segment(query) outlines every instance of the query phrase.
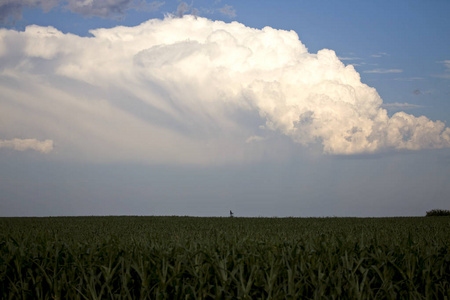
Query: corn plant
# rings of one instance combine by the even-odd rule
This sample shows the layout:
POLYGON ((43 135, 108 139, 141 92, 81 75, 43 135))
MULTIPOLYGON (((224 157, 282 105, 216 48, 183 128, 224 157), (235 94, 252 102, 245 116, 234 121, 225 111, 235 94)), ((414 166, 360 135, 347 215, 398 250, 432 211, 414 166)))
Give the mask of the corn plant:
POLYGON ((339 299, 343 298, 366 299, 444 299, 450 295, 450 221, 449 217, 435 218, 374 218, 368 219, 346 218, 205 218, 176 217, 63 217, 57 218, 0 218, 0 299, 249 299, 339 299))

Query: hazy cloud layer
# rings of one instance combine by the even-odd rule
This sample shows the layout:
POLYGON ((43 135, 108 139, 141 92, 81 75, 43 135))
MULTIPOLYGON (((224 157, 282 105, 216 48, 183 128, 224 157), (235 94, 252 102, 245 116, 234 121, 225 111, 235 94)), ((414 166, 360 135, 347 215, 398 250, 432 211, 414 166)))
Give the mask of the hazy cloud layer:
POLYGON ((450 60, 447 60, 440 62, 443 63, 446 68, 447 69, 445 70, 450 72, 450 60))
POLYGON ((409 109, 420 108, 424 106, 408 103, 403 103, 396 102, 392 103, 383 103, 382 107, 389 109, 409 109))
POLYGON ((0 140, 0 148, 8 148, 20 151, 24 151, 29 149, 37 151, 43 153, 48 153, 52 151, 53 149, 53 141, 51 140, 39 141, 35 139, 19 139, 15 138, 17 139, 5 140, 0 140))
POLYGON ((355 57, 337 57, 342 61, 349 61, 360 60, 363 58, 355 57))
POLYGON ((230 5, 226 5, 219 9, 219 10, 222 14, 228 16, 229 18, 233 18, 236 17, 236 13, 235 9, 231 6, 230 5))
POLYGON ((182 17, 192 9, 192 7, 185 2, 181 1, 177 7, 176 15, 179 17, 182 17))
POLYGON ((0 23, 13 23, 17 20, 22 19, 22 12, 24 8, 31 7, 39 7, 46 11, 50 11, 53 7, 57 6, 60 1, 58 0, 0 0, 0 23))
POLYGON ((390 54, 383 52, 379 52, 381 53, 373 54, 370 56, 373 58, 379 58, 384 57, 389 55, 390 54))
POLYGON ((419 81, 425 79, 422 77, 410 77, 408 78, 396 78, 393 80, 402 81, 419 81))
POLYGON ((439 62, 442 63, 444 65, 445 69, 445 73, 444 74, 440 74, 436 76, 438 77, 448 79, 450 79, 450 60, 447 60, 439 62))
POLYGON ((59 6, 72 12, 81 14, 85 16, 91 16, 108 17, 122 15, 129 9, 138 9, 151 11, 159 9, 165 2, 157 1, 150 2, 139 0, 87 0, 83 1, 77 0, 0 0, 0 22, 3 23, 13 22, 22 18, 22 13, 25 8, 41 7, 45 12, 59 6))
POLYGON ((379 74, 396 73, 401 73, 404 71, 400 69, 374 69, 372 70, 367 70, 363 72, 366 73, 375 73, 379 74))
POLYGON ((51 27, 28 26, 24 32, 0 29, 0 121, 0 136, 44 136, 58 142, 58 154, 77 159, 116 160, 131 160, 155 162, 216 163, 258 159, 267 153, 266 149, 274 149, 275 156, 284 155, 276 148, 282 136, 302 145, 322 145, 323 153, 338 154, 370 153, 390 150, 450 147, 450 130, 440 121, 434 122, 423 116, 418 118, 400 111, 389 118, 376 90, 362 83, 353 66, 345 66, 332 50, 325 49, 311 54, 293 31, 276 30, 272 28, 253 29, 236 22, 228 23, 190 16, 160 20, 150 20, 138 26, 91 30, 93 37, 81 37, 62 33, 51 27))

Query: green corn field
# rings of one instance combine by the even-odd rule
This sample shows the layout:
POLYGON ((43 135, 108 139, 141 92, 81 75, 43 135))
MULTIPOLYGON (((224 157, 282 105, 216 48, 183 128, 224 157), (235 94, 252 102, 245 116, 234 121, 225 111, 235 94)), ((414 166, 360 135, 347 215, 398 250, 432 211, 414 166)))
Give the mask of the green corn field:
POLYGON ((122 217, 0 218, 0 299, 343 299, 450 299, 450 217, 412 218, 205 218, 183 217, 122 217))

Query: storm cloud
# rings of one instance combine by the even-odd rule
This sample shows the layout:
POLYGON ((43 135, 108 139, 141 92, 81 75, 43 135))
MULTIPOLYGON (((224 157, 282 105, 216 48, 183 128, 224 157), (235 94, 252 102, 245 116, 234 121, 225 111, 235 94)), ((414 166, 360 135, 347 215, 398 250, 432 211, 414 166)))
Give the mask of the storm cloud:
POLYGON ((186 15, 181 18, 167 16, 164 20, 154 19, 134 27, 121 27, 91 30, 92 38, 63 33, 52 27, 28 26, 24 32, 0 29, 0 91, 3 96, 0 102, 0 118, 9 125, 0 127, 0 136, 17 136, 24 133, 47 137, 58 142, 60 154, 75 158, 86 157, 111 160, 136 160, 140 161, 198 163, 239 161, 254 157, 251 152, 274 144, 277 136, 285 137, 302 146, 320 145, 323 153, 345 155, 401 150, 437 149, 450 146, 450 129, 442 122, 399 112, 389 117, 376 90, 361 82, 360 76, 353 66, 343 64, 333 50, 325 49, 311 54, 294 31, 277 30, 270 27, 260 29, 250 28, 237 22, 227 23, 186 15))

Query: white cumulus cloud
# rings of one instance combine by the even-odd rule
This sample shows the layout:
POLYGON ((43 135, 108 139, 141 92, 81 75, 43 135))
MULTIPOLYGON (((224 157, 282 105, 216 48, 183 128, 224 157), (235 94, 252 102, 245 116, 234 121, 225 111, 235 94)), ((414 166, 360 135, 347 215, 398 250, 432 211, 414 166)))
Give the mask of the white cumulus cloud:
POLYGON ((335 154, 370 153, 395 149, 418 149, 450 147, 450 131, 442 122, 398 112, 389 118, 382 101, 375 89, 361 82, 360 76, 353 66, 345 66, 332 50, 324 49, 316 53, 309 53, 295 32, 269 28, 255 29, 236 22, 227 23, 186 15, 181 18, 167 17, 163 20, 150 20, 138 26, 91 30, 92 38, 63 33, 51 27, 28 26, 24 32, 0 29, 0 119, 4 126, 0 126, 0 134, 15 136, 23 133, 40 135, 44 133, 58 142, 59 154, 78 159, 115 160, 133 160, 155 162, 212 163, 257 159, 251 152, 256 147, 271 147, 273 135, 286 136, 292 141, 301 145, 321 144, 324 153, 335 154))

